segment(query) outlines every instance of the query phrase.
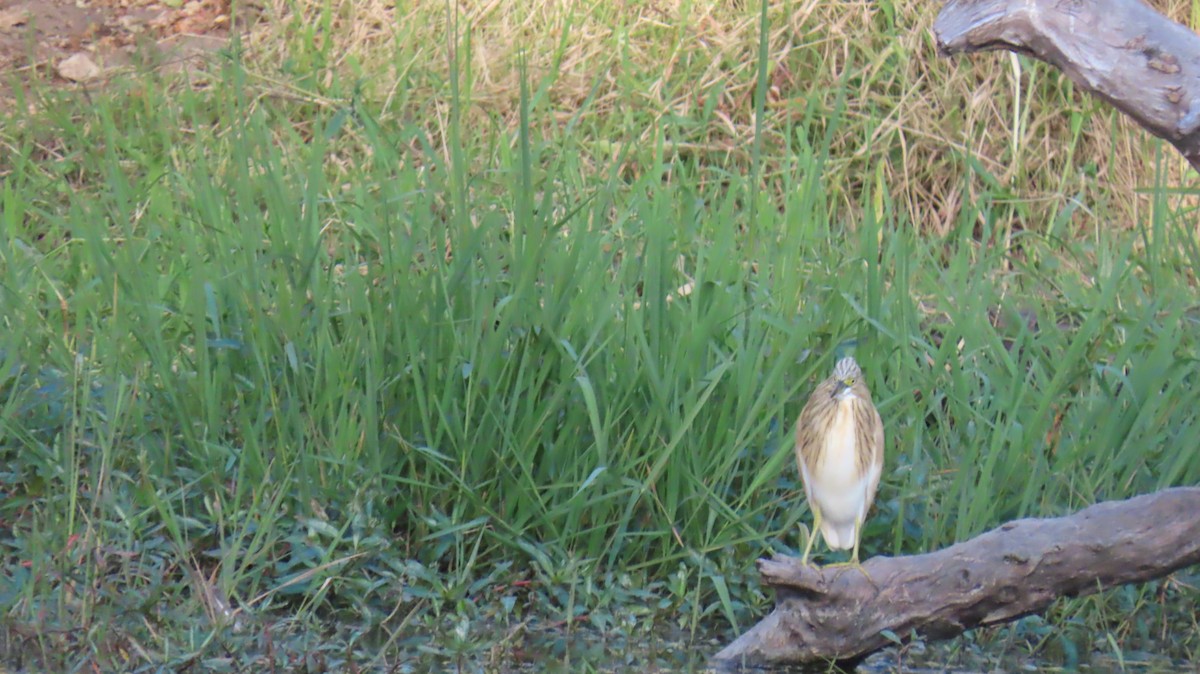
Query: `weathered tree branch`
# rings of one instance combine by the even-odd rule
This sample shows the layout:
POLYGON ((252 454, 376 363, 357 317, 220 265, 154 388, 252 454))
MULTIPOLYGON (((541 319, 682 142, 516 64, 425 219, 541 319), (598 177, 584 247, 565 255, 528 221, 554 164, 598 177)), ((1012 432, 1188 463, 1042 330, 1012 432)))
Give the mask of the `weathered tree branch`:
POLYGON ((1150 132, 1172 143, 1192 165, 1200 171, 1200 36, 1165 17, 1140 0, 949 0, 943 7, 933 27, 940 52, 945 55, 1002 49, 1025 53, 1053 65, 1069 76, 1076 84, 1109 102, 1150 132))
POLYGON ((763 580, 776 589, 776 608, 766 618, 714 656, 713 665, 720 668, 839 663, 847 667, 892 643, 882 634, 886 629, 903 638, 915 634, 926 640, 949 638, 976 627, 1003 623, 1047 608, 1056 598, 1087 595, 1109 587, 1162 577, 1178 569, 1200 563, 1200 488, 1175 488, 1122 501, 1102 502, 1065 518, 1016 520, 975 538, 929 554, 892 558, 878 557, 865 561, 867 576, 850 567, 820 569, 801 565, 798 559, 785 557, 758 560, 763 580))

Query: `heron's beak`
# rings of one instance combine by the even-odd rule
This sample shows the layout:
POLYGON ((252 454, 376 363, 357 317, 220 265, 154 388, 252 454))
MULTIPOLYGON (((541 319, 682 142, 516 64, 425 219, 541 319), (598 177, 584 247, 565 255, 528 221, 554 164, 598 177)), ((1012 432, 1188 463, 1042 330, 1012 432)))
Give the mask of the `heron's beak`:
POLYGON ((832 393, 831 397, 835 399, 842 397, 845 392, 850 388, 845 382, 838 380, 832 393))

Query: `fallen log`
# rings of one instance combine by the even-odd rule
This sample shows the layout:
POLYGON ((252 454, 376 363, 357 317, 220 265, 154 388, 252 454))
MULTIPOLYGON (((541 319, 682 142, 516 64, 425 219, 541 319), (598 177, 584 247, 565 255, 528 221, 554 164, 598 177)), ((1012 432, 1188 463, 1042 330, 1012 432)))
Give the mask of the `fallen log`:
POLYGON ((1082 88, 1106 100, 1150 132, 1172 143, 1196 169, 1200 171, 1200 36, 1164 16, 1140 0, 949 0, 941 9, 933 29, 940 53, 946 56, 979 51, 1003 49, 1026 54, 1055 66, 1082 88))
POLYGON ((825 669, 831 662, 850 670, 865 657, 893 643, 885 633, 907 639, 914 635, 923 640, 948 639, 972 628, 1003 623, 1043 610, 1060 597, 1083 596, 1118 585, 1159 578, 1181 568, 1200 563, 1200 488, 1174 488, 1121 501, 1102 502, 1063 518, 1017 520, 950 547, 923 555, 871 558, 864 563, 865 574, 851 567, 819 568, 802 565, 798 558, 784 557, 757 560, 764 582, 776 590, 776 606, 772 613, 713 657, 711 665, 716 669, 808 665, 825 669))

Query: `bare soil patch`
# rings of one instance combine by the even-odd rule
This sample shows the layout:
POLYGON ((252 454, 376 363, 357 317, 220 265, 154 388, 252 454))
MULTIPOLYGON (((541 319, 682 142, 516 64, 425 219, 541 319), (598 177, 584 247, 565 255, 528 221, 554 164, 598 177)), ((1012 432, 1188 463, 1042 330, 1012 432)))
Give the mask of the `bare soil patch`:
POLYGON ((200 54, 211 52, 227 44, 230 24, 229 0, 0 0, 0 109, 11 102, 11 83, 25 81, 36 75, 54 84, 98 83, 138 62, 139 57, 154 57, 170 67, 177 67, 200 54))

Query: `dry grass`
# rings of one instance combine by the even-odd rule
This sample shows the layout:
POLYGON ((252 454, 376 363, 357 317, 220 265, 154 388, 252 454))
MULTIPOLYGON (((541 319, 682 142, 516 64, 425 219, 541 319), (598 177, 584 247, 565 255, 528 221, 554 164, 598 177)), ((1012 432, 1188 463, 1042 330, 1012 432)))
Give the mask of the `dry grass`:
MULTIPOLYGON (((819 114, 831 117, 839 80, 848 86, 843 119, 832 134, 827 178, 852 222, 867 193, 882 185, 913 224, 939 235, 958 227, 963 199, 978 199, 982 188, 1004 196, 1007 231, 1055 229, 1055 235, 1086 236, 1097 228, 1125 228, 1146 220, 1152 198, 1136 189, 1154 184, 1156 140, 1102 103, 1075 90, 1070 81, 1044 64, 998 52, 950 61, 936 57, 930 30, 938 3, 797 0, 770 3, 771 88, 763 138, 767 144, 795 146, 788 124, 816 99, 819 114)), ((422 119, 434 139, 444 137, 450 113, 450 73, 457 33, 470 39, 460 43, 463 100, 468 102, 463 122, 467 134, 512 133, 517 126, 521 57, 534 87, 546 86, 533 122, 542 133, 555 134, 571 122, 588 160, 610 161, 622 146, 650 142, 664 125, 681 119, 700 122, 693 127, 674 126, 667 148, 712 164, 744 163, 754 131, 753 101, 759 32, 759 3, 670 0, 635 2, 533 0, 461 2, 453 10, 443 3, 393 3, 380 0, 273 0, 249 40, 264 72, 308 49, 323 53, 311 93, 325 95, 340 75, 358 79, 366 96, 383 107, 385 119, 422 119), (309 44, 301 27, 316 26, 309 44)), ((1190 19, 1191 1, 1156 2, 1157 6, 1179 20, 1190 19)), ((1168 182, 1179 183, 1185 164, 1166 147, 1168 182)))

